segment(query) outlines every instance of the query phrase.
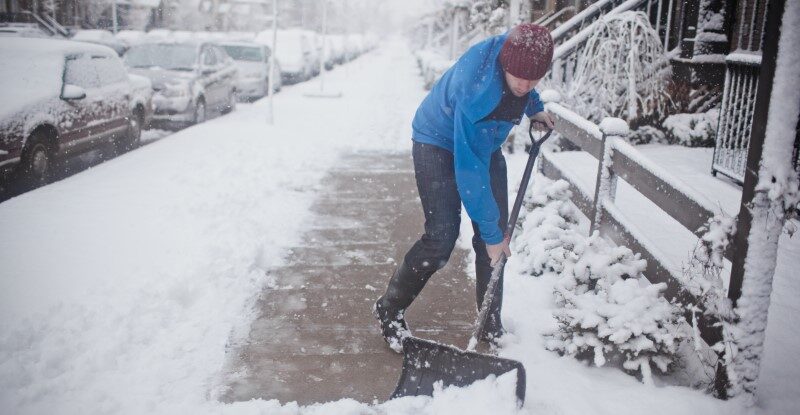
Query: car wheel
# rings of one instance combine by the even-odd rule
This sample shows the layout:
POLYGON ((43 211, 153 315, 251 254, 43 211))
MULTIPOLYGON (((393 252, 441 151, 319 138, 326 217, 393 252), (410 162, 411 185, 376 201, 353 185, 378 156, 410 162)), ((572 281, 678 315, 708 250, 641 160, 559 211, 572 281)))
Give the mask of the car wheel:
POLYGON ((231 112, 235 109, 236 105, 236 99, 237 101, 235 90, 232 89, 229 93, 228 101, 225 105, 222 112, 224 114, 226 114, 231 112))
POLYGON ((127 132, 121 140, 115 142, 115 146, 117 147, 117 152, 120 154, 131 150, 139 146, 141 142, 141 136, 143 120, 143 116, 140 111, 136 110, 132 114, 128 121, 129 123, 127 132))
POLYGON ((43 131, 38 131, 31 134, 22 155, 22 162, 20 166, 20 179, 25 187, 34 188, 47 184, 51 177, 53 168, 53 151, 47 140, 47 136, 43 131))
POLYGON ((202 99, 197 102, 195 107, 194 120, 194 124, 200 124, 206 120, 206 107, 205 103, 202 99))

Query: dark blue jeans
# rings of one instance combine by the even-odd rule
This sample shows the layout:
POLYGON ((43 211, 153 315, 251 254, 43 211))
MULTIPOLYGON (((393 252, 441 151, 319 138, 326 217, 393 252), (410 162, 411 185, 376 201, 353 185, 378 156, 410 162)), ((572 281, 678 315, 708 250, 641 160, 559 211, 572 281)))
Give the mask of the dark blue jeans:
MULTIPOLYGON (((404 257, 405 265, 412 270, 414 275, 397 276, 404 279, 413 278, 417 283, 418 291, 411 296, 412 301, 433 273, 442 268, 448 261, 453 250, 459 233, 461 217, 461 200, 456 185, 453 154, 445 149, 432 145, 414 142, 412 151, 417 185, 425 219, 425 232, 404 257)), ((491 188, 500 211, 499 227, 505 231, 508 218, 507 170, 503 153, 499 150, 492 154, 490 166, 491 188)), ((476 223, 472 222, 474 233, 472 244, 476 254, 476 298, 479 309, 492 271, 488 254, 476 223)), ((502 273, 495 296, 494 306, 486 329, 490 332, 500 328, 500 313, 502 298, 502 273)))

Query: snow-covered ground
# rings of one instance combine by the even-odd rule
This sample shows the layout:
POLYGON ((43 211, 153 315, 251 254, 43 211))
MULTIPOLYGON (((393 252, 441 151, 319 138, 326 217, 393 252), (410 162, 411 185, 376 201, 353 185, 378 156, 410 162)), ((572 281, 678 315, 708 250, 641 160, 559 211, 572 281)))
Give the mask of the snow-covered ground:
MULTIPOLYGON (((226 116, 173 134, 90 170, 0 204, 0 413, 82 414, 93 413, 360 414, 378 413, 475 414, 515 412, 510 377, 441 392, 434 398, 406 398, 372 406, 348 400, 306 407, 266 400, 225 404, 218 402, 227 345, 246 334, 256 295, 271 283, 263 271, 281 264, 285 248, 298 242, 320 179, 343 152, 371 149, 409 151, 411 117, 425 93, 410 53, 402 43, 393 42, 329 74, 325 86, 344 92, 342 99, 314 99, 303 96, 303 90, 317 90, 316 81, 285 88, 275 99, 275 125, 265 124, 265 99, 226 116)), ((522 360, 528 373, 527 400, 520 413, 571 414, 749 414, 739 401, 723 402, 685 387, 664 385, 648 386, 614 368, 593 368, 545 350, 541 334, 554 326, 552 294, 555 274, 536 278, 516 276, 513 256, 507 274, 504 320, 513 334, 505 339, 502 355, 522 360)), ((796 384, 798 371, 766 375, 768 368, 775 370, 799 348, 789 334, 775 335, 771 344, 769 332, 765 365, 764 408, 781 401, 780 408, 791 408, 799 399, 777 384, 789 380, 796 384)), ((775 280, 788 290, 773 300, 774 320, 789 325, 800 289, 785 272, 775 280)), ((524 162, 523 154, 509 157, 509 186, 515 187, 524 162)), ((467 226, 461 239, 468 242, 471 232, 467 226)), ((783 327, 769 329, 783 334, 783 327)))
POLYGON ((266 100, 195 127, 189 128, 67 179, 4 202, 0 210, 0 413, 192 413, 211 409, 227 341, 249 323, 248 307, 266 283, 264 269, 281 264, 283 248, 297 243, 318 182, 343 151, 410 148, 410 119, 423 94, 406 46, 393 44, 337 69, 326 78, 326 86, 343 91, 341 100, 306 98, 303 91, 319 89, 314 81, 287 88, 275 97, 275 126, 266 125, 266 100))

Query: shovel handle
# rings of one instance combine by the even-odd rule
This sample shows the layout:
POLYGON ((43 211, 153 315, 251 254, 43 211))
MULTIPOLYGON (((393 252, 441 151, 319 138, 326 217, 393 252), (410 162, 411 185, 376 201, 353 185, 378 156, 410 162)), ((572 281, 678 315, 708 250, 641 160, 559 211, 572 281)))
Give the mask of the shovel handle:
MULTIPOLYGON (((527 188, 532 174, 533 167, 540 151, 542 144, 549 138, 552 133, 552 129, 548 129, 548 132, 541 138, 537 140, 533 137, 532 131, 534 123, 543 123, 536 121, 531 121, 529 129, 529 134, 532 144, 529 152, 529 156, 511 214, 506 229, 506 235, 510 240, 513 235, 527 188)), ((484 333, 489 314, 501 272, 507 260, 505 253, 501 253, 500 258, 493 267, 491 277, 487 286, 477 319, 476 326, 467 348, 468 351, 474 351, 477 344, 477 340, 481 338, 484 333)))

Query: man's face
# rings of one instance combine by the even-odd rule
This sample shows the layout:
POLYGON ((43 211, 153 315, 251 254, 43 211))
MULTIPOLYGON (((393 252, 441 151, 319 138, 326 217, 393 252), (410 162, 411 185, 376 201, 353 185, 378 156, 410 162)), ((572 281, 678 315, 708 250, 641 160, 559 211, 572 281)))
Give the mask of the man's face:
POLYGON ((504 72, 505 76, 506 83, 514 95, 518 97, 521 97, 528 94, 540 81, 540 79, 534 80, 529 80, 518 78, 514 76, 508 72, 504 72))

